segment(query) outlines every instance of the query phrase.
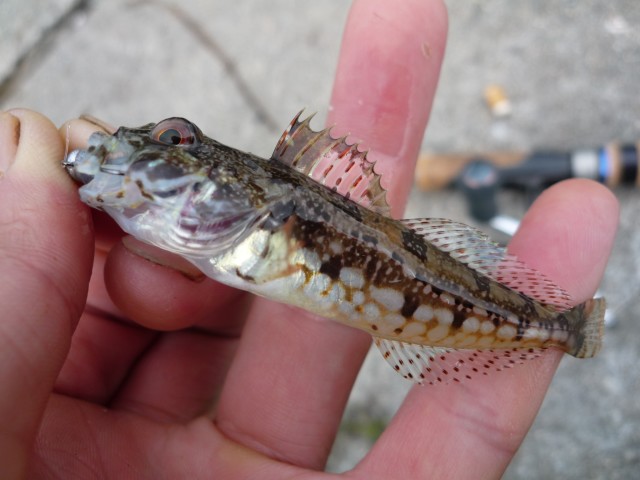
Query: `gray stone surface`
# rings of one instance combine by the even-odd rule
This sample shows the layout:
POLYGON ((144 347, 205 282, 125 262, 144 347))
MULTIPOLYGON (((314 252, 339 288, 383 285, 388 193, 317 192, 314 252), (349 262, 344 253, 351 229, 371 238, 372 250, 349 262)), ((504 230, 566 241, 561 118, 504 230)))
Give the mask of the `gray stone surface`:
MULTIPOLYGON (((302 106, 325 114, 348 5, 343 1, 299 2, 280 0, 270 2, 189 0, 185 1, 143 2, 94 0, 88 2, 3 0, 0 4, 0 107, 25 106, 40 110, 58 123, 86 112, 116 124, 135 125, 177 114, 190 118, 222 142, 268 156, 281 129, 302 106)), ((617 139, 631 142, 640 140, 640 27, 640 6, 636 0, 599 1, 471 0, 449 3, 451 27, 447 55, 431 122, 425 137, 425 148, 436 151, 589 147, 617 139), (483 89, 492 82, 502 85, 513 103, 513 114, 506 120, 492 118, 482 100, 483 89)), ((620 322, 608 331, 605 348, 598 358, 587 362, 564 359, 535 424, 505 477, 511 479, 558 478, 623 479, 640 477, 640 383, 637 369, 640 334, 637 317, 640 293, 639 191, 622 188, 616 192, 622 203, 621 231, 602 287, 620 322)), ((375 352, 371 352, 353 393, 330 463, 330 470, 346 470, 361 457, 400 404, 409 385, 397 378, 375 352)), ((463 201, 455 191, 428 193, 413 191, 408 216, 444 216, 468 222, 463 201)), ((505 193, 500 200, 505 211, 521 216, 526 206, 519 194, 505 193)))
POLYGON ((30 52, 40 42, 44 35, 58 23, 78 2, 73 0, 42 0, 27 2, 20 0, 1 0, 0 5, 0 80, 11 74, 17 67, 22 58, 30 52))

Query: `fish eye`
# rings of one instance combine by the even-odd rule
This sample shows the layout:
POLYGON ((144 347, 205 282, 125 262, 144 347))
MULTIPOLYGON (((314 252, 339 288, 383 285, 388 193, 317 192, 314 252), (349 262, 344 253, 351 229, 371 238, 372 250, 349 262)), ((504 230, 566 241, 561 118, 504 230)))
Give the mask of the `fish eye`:
POLYGON ((192 146, 199 143, 201 134, 199 130, 195 125, 183 118, 175 117, 158 122, 151 132, 151 139, 155 142, 166 145, 179 146, 192 146))

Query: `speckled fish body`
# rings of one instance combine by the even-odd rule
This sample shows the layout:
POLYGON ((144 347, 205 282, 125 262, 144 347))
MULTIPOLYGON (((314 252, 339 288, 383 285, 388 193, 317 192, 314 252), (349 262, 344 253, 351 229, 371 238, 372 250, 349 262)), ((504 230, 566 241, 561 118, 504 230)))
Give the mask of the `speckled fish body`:
POLYGON ((229 148, 203 135, 195 125, 178 117, 135 129, 121 128, 112 135, 93 134, 88 149, 72 152, 64 163, 73 177, 85 184, 79 189, 83 201, 110 214, 123 229, 139 239, 183 256, 215 280, 282 302, 288 303, 371 333, 388 362, 404 376, 420 383, 459 380, 504 367, 536 355, 539 349, 554 346, 578 357, 591 357, 600 349, 605 300, 590 300, 571 309, 569 296, 539 273, 526 267, 474 228, 444 219, 391 220, 380 179, 364 153, 326 131, 316 132, 297 116, 278 142, 272 158, 265 159, 229 148))

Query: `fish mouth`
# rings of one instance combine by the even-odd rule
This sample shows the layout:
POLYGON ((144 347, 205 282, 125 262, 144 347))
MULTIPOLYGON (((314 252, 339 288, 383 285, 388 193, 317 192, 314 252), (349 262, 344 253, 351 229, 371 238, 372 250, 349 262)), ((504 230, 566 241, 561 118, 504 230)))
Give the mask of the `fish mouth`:
POLYGON ((73 179, 82 184, 86 184, 93 179, 93 175, 82 174, 78 171, 77 167, 82 161, 82 157, 85 151, 78 149, 79 150, 74 150, 67 155, 63 161, 62 165, 73 179))
POLYGON ((68 154, 62 163, 68 174, 76 181, 83 185, 89 184, 99 173, 115 175, 125 175, 129 165, 129 160, 132 148, 127 144, 110 135, 100 132, 95 132, 89 138, 87 148, 74 150, 68 154))
POLYGON ((69 153, 62 163, 68 174, 77 182, 83 185, 85 185, 92 181, 100 168, 98 159, 92 154, 85 150, 79 149, 69 153))

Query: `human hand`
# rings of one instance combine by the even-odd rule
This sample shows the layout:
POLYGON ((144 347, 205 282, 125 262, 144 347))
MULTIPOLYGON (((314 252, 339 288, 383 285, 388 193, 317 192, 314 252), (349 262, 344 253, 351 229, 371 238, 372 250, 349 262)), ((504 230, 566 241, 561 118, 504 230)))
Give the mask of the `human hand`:
MULTIPOLYGON (((179 260, 125 239, 107 218, 95 213, 95 244, 89 210, 79 202, 75 188, 60 166, 64 146, 54 129, 42 116, 19 110, 1 118, 0 169, 7 173, 0 183, 0 303, 4 315, 0 335, 0 384, 4 385, 0 401, 0 478, 13 478, 28 469, 33 478, 275 478, 319 476, 326 460, 350 390, 370 343, 367 335, 329 321, 320 321, 297 309, 246 295, 205 278, 179 260), (20 140, 17 148, 11 145, 19 124, 20 140), (12 156, 16 160, 7 172, 6 164, 12 156)), ((404 2, 401 7, 386 1, 357 1, 347 27, 329 120, 369 142, 398 215, 405 200, 435 87, 444 45, 446 16, 439 2, 404 2)), ((533 420, 561 354, 551 350, 541 358, 505 372, 450 387, 416 387, 367 457, 351 472, 355 478, 488 478, 500 476, 533 420)), ((590 182, 574 181, 551 188, 532 207, 509 249, 566 288, 578 303, 591 296, 604 269, 617 219, 617 203, 606 189, 590 182)), ((94 126, 76 121, 72 125, 72 148, 79 147, 94 126)))

